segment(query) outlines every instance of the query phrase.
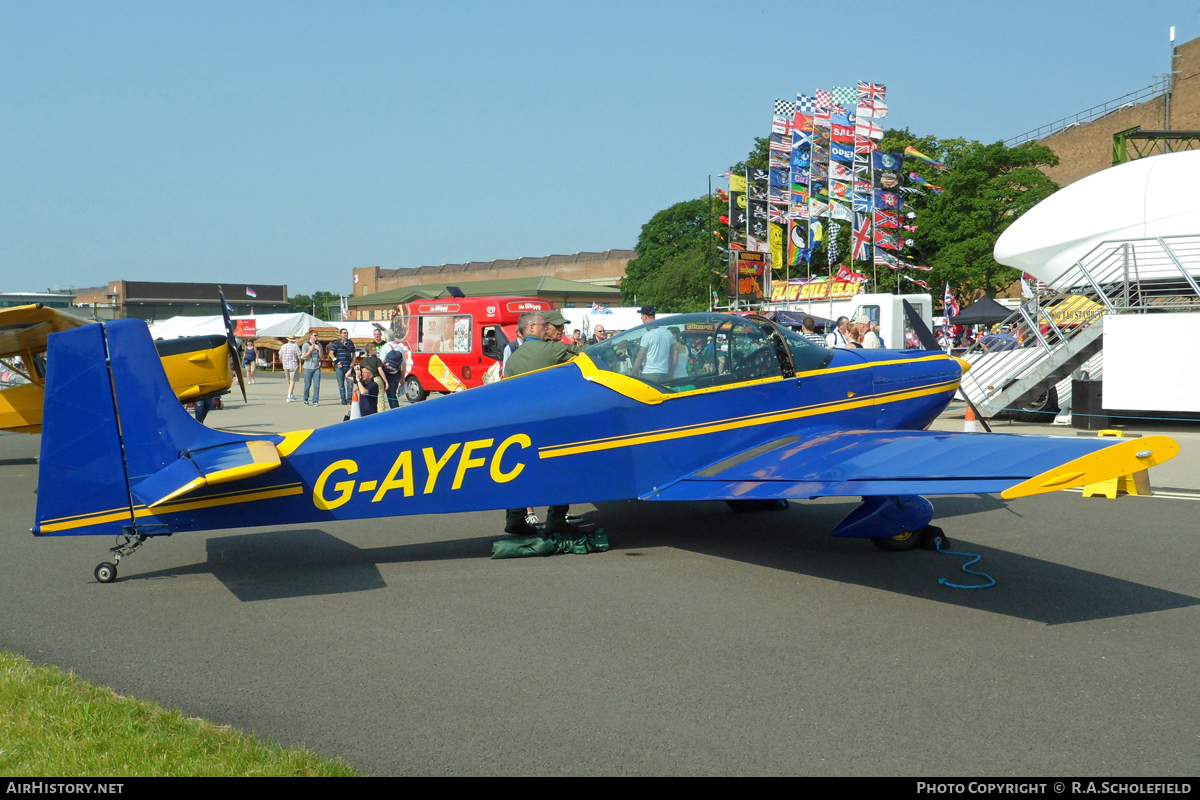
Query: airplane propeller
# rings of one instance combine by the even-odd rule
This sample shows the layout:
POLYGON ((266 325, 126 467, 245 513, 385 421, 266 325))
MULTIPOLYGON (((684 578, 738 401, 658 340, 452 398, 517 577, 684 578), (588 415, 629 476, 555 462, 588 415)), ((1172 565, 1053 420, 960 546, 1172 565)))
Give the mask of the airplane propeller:
POLYGON ((221 303, 221 308, 226 334, 229 351, 231 355, 244 402, 248 402, 244 379, 241 367, 241 361, 236 344, 236 338, 234 334, 236 327, 229 314, 229 308, 223 292, 223 288, 218 286, 221 303))

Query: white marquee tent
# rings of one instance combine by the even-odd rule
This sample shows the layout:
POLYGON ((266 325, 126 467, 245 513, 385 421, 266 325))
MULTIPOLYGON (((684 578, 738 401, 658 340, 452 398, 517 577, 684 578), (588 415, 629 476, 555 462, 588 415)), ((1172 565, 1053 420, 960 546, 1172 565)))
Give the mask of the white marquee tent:
MULTIPOLYGON (((256 336, 277 337, 285 337, 291 335, 302 337, 313 327, 339 327, 339 323, 329 323, 303 312, 294 312, 232 317, 234 320, 243 319, 252 319, 256 321, 256 336)), ((225 333, 222 316, 176 316, 151 326, 150 331, 153 338, 172 339, 190 336, 209 335, 221 335, 225 333)), ((351 331, 352 336, 358 335, 355 331, 351 331)), ((367 331, 366 336, 372 335, 367 331)))

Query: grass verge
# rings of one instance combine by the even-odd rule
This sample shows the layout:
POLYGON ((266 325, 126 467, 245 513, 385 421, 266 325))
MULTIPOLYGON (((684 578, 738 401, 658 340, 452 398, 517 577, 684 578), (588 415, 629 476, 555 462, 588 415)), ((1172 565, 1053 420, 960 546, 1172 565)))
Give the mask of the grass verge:
POLYGON ((0 774, 31 776, 351 776, 357 773, 348 763, 320 758, 303 748, 286 748, 261 742, 253 736, 145 702, 122 696, 55 668, 37 667, 24 658, 0 651, 0 774))

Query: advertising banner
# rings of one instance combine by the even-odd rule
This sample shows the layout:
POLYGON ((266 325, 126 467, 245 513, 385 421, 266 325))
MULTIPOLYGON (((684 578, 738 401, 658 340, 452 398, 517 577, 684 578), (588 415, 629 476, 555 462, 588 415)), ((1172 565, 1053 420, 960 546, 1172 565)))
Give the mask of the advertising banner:
POLYGON ((745 300, 749 302, 761 302, 764 295, 764 280, 767 264, 767 253, 736 252, 730 254, 731 262, 729 273, 729 297, 736 299, 745 300))

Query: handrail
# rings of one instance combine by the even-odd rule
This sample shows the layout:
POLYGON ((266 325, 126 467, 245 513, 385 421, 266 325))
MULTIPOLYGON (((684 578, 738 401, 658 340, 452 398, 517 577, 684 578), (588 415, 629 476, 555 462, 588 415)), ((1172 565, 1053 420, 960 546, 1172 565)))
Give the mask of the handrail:
POLYGON ((1090 122, 1112 113, 1142 102, 1147 102, 1165 94, 1168 90, 1167 79, 1163 79, 1143 88, 1078 113, 1039 127, 1009 139, 1003 143, 1008 147, 1014 147, 1027 142, 1046 138, 1065 129, 1090 122))

